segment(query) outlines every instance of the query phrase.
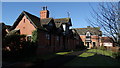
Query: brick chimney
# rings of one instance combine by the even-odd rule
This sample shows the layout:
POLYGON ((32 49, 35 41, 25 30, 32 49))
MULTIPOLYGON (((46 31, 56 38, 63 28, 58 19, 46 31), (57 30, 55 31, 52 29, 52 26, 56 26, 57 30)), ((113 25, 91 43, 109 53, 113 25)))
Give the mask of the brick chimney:
POLYGON ((43 6, 45 7, 42 7, 42 11, 40 11, 40 19, 49 18, 49 11, 47 10, 47 6, 43 6))

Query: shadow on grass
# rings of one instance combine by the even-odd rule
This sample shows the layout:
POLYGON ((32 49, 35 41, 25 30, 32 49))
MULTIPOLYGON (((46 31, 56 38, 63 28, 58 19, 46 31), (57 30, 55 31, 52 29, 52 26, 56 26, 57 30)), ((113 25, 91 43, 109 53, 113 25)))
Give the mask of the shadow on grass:
MULTIPOLYGON (((17 62, 7 65, 6 65, 1 68, 54 68, 52 67, 57 68, 58 68, 62 66, 66 63, 70 61, 76 57, 77 56, 70 55, 72 56, 62 55, 56 55, 56 56, 50 59, 46 60, 41 59, 39 58, 35 60, 37 61, 31 62, 17 62)), ((31 58, 31 60, 32 60, 32 59, 31 58)))
POLYGON ((95 54, 95 55, 87 57, 77 57, 71 61, 65 64, 66 67, 74 67, 87 66, 120 66, 120 62, 119 62, 116 60, 108 56, 101 55, 97 54, 95 54))

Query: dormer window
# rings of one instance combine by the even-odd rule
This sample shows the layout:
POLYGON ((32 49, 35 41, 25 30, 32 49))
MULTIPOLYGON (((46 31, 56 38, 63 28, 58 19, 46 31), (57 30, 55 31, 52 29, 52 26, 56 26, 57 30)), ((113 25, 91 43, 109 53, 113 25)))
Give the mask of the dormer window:
POLYGON ((66 24, 63 24, 63 30, 66 31, 66 24))
POLYGON ((90 32, 87 32, 86 35, 86 40, 90 40, 91 37, 90 32))
POLYGON ((90 32, 88 32, 87 31, 86 36, 90 36, 90 32))

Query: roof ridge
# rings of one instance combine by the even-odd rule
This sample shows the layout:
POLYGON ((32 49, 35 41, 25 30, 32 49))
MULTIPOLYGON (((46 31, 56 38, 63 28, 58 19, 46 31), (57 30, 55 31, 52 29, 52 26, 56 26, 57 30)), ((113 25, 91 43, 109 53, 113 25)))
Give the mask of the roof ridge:
POLYGON ((58 19, 72 19, 70 18, 55 18, 58 19))
POLYGON ((38 18, 40 17, 37 17, 37 16, 30 13, 26 11, 21 12, 25 14, 27 13, 38 18))

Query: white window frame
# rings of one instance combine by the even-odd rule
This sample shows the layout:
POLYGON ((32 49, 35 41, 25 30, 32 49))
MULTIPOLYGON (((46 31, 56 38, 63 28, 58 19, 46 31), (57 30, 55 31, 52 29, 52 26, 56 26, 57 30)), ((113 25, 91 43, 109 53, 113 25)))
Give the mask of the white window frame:
POLYGON ((63 30, 66 31, 66 24, 63 24, 63 30))
POLYGON ((27 35, 27 41, 29 41, 31 41, 32 39, 32 35, 27 35), (31 37, 31 39, 29 40, 28 39, 28 37, 31 37))
POLYGON ((47 33, 46 35, 46 39, 50 40, 50 34, 47 33))

